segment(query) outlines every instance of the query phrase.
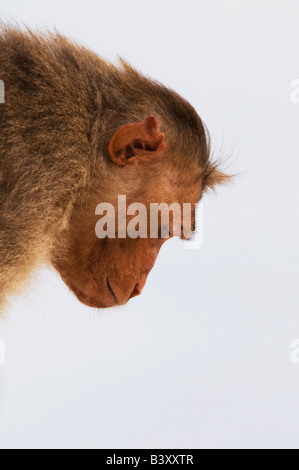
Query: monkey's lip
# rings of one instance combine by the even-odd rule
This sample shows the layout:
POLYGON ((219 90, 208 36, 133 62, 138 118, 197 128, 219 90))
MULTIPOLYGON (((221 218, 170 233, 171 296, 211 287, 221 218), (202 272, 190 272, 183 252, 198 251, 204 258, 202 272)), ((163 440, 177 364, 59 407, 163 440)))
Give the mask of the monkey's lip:
POLYGON ((90 307, 97 308, 105 308, 105 306, 95 299, 94 298, 87 295, 81 290, 73 284, 69 284, 69 287, 81 302, 86 305, 90 307))
POLYGON ((118 304, 118 300, 116 295, 114 291, 111 286, 109 279, 109 277, 107 277, 107 285, 110 292, 117 306, 118 304))

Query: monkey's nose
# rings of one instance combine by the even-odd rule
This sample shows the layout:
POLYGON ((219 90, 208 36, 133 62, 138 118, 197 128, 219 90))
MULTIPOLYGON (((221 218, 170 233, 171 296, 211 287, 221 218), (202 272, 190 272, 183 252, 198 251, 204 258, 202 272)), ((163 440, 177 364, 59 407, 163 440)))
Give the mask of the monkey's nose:
POLYGON ((138 284, 136 284, 129 298, 129 300, 141 294, 141 289, 140 289, 138 284))
POLYGON ((129 298, 129 300, 141 294, 142 291, 146 282, 147 276, 148 275, 142 275, 138 283, 135 286, 129 298))

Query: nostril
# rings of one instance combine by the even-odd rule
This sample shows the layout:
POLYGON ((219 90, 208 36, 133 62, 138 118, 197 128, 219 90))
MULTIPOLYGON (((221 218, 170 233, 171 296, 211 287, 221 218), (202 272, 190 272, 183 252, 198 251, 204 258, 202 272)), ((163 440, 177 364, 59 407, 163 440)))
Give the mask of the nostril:
POLYGON ((143 289, 140 289, 139 284, 136 284, 129 298, 130 299, 131 299, 141 294, 141 290, 143 289))

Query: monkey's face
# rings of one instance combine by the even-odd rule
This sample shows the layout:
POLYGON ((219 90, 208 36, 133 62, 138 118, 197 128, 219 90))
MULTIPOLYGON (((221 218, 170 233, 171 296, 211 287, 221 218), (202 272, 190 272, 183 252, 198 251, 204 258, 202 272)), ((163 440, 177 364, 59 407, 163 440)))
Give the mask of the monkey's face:
MULTIPOLYGON (((153 266, 164 242, 174 235, 174 217, 169 218, 169 230, 165 235, 162 217, 158 218, 156 226, 152 226, 150 205, 163 203, 168 207, 175 202, 181 209, 186 202, 191 206, 190 210, 194 213, 195 205, 201 197, 201 186, 193 168, 183 173, 173 168, 163 157, 165 148, 164 137, 159 131, 155 118, 149 118, 143 123, 122 128, 117 132, 110 143, 109 152, 111 161, 99 189, 93 192, 84 206, 76 208, 67 231, 57 241, 52 253, 52 262, 64 281, 81 302, 91 307, 104 308, 125 304, 132 298, 140 294, 146 282, 147 277, 153 266), (108 203, 107 209, 113 207, 115 217, 111 225, 115 232, 104 238, 96 229, 100 216, 104 216, 105 209, 99 211, 99 204, 108 203), (133 237, 129 229, 129 222, 137 215, 127 209, 133 203, 142 203, 147 215, 137 224, 140 231, 146 226, 143 236, 133 237), (119 224, 120 215, 119 196, 126 196, 125 209, 125 219, 119 224)), ((112 220, 108 218, 101 228, 107 230, 112 220)), ((183 219, 179 216, 179 237, 182 233, 183 219)))
POLYGON ((70 263, 53 262, 60 273, 63 280, 80 301, 89 307, 106 308, 125 304, 132 298, 140 294, 145 284, 148 275, 154 264, 163 242, 159 240, 149 244, 147 240, 128 240, 107 239, 103 240, 94 240, 94 244, 90 252, 82 247, 77 249, 73 246, 74 252, 71 254, 70 263))
MULTIPOLYGON (((125 238, 121 238, 118 226, 118 215, 116 209, 115 232, 115 238, 97 238, 99 234, 96 229, 98 221, 104 219, 105 215, 101 216, 95 214, 97 205, 93 196, 87 206, 78 209, 75 213, 68 231, 63 234, 52 252, 52 263, 59 272, 63 280, 81 302, 91 307, 104 308, 125 304, 132 298, 140 294, 146 282, 149 273, 154 265, 162 245, 174 235, 173 213, 170 213, 169 234, 167 228, 163 224, 162 216, 159 217, 157 226, 151 225, 151 217, 146 220, 147 238, 131 238, 129 224, 135 216, 127 214, 126 223, 126 233, 125 238)), ((134 200, 138 202, 144 202, 144 206, 150 215, 150 205, 147 201, 157 204, 164 203, 168 206, 175 202, 182 208, 184 203, 189 203, 190 211, 194 212, 196 200, 190 200, 191 189, 176 192, 169 186, 166 192, 165 181, 161 175, 160 180, 156 177, 152 183, 134 200), (186 193, 184 199, 182 193, 186 193), (163 187, 163 191, 159 188, 163 187)), ((113 199, 109 198, 109 204, 118 208, 118 198, 113 199)), ((101 224, 107 232, 109 221, 101 224)), ((128 196, 127 209, 134 199, 128 196)), ((134 223, 134 227, 138 230, 143 228, 139 225, 134 223)), ((183 230, 176 235, 185 238, 183 230)), ((198 199, 198 186, 194 191, 198 199)), ((179 221, 180 229, 183 222, 181 218, 179 221)))

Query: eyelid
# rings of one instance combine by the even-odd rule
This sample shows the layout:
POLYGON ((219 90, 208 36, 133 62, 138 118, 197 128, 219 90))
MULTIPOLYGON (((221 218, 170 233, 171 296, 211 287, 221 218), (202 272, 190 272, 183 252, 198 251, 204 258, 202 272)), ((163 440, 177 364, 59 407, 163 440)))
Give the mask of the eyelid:
POLYGON ((182 233, 181 235, 181 239, 184 241, 191 241, 193 238, 195 232, 195 228, 193 231, 191 228, 191 232, 192 232, 190 236, 186 236, 184 232, 184 228, 185 227, 181 226, 182 233))
MULTIPOLYGON (((177 238, 179 238, 184 241, 190 241, 193 239, 194 231, 190 236, 186 236, 184 232, 184 228, 185 227, 181 226, 181 235, 177 238)), ((160 227, 158 230, 158 238, 162 238, 162 235, 164 229, 168 230, 167 229, 166 227, 160 227)), ((173 232, 169 231, 169 235, 167 238, 172 238, 174 237, 173 232)), ((163 237, 164 238, 166 239, 166 237, 163 237)))
POLYGON ((163 239, 161 238, 166 239, 171 237, 171 233, 168 233, 168 237, 162 237, 162 233, 164 229, 167 229, 164 227, 160 227, 158 230, 158 238, 163 239))

